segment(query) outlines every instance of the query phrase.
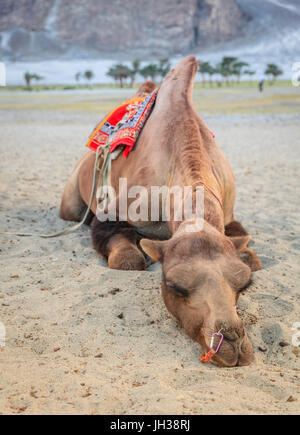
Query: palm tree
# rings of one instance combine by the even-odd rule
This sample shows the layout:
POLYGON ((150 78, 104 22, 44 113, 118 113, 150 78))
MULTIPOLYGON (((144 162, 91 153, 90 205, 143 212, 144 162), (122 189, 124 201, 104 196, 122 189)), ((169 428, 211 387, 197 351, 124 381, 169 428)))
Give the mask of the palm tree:
POLYGON ((245 69, 244 74, 249 75, 251 82, 252 80, 251 81, 253 74, 254 76, 256 72, 251 70, 246 70, 245 69))
POLYGON ((115 66, 111 66, 113 67, 110 67, 106 74, 106 76, 110 77, 114 80, 117 81, 116 74, 116 70, 115 66))
POLYGON ((80 80, 82 75, 81 72, 77 72, 75 75, 75 79, 78 83, 80 80))
POLYGON ((29 72, 25 72, 24 77, 26 84, 27 88, 31 88, 30 87, 32 76, 29 72))
POLYGON ((202 77, 203 85, 204 85, 206 81, 206 77, 205 74, 208 74, 210 77, 210 84, 212 75, 214 75, 216 71, 214 67, 213 68, 209 62, 199 62, 199 72, 201 73, 202 77))
POLYGON ((234 72, 233 65, 238 60, 236 57, 224 56, 220 64, 218 66, 218 71, 225 79, 228 86, 229 84, 229 80, 230 76, 232 76, 234 72))
POLYGON ((171 64, 168 58, 163 58, 159 60, 158 71, 159 71, 159 75, 164 79, 167 74, 168 74, 171 69, 171 64))
POLYGON ((153 63, 148 65, 149 73, 150 76, 152 81, 155 82, 156 78, 160 73, 159 69, 157 65, 153 63))
POLYGON ((156 64, 152 63, 147 65, 143 68, 140 71, 140 76, 141 74, 146 81, 149 77, 154 83, 156 78, 160 73, 158 66, 156 64))
POLYGON ((25 72, 24 77, 26 84, 27 88, 30 89, 31 81, 34 80, 39 81, 43 79, 43 77, 38 75, 39 74, 34 74, 27 72, 25 72))
POLYGON ((280 75, 284 74, 283 73, 283 71, 275 64, 268 64, 265 71, 265 74, 272 77, 272 83, 274 83, 276 78, 280 75))
POLYGON ((121 89, 122 87, 123 89, 124 82, 127 78, 131 76, 131 71, 127 66, 120 63, 119 63, 110 68, 106 75, 112 77, 115 81, 119 81, 121 89))
POLYGON ((213 83, 212 78, 214 74, 215 76, 216 72, 216 68, 211 65, 209 65, 209 67, 207 69, 207 73, 209 76, 209 81, 211 87, 213 83))
POLYGON ((141 69, 140 68, 139 74, 144 78, 142 79, 146 80, 150 77, 149 72, 148 66, 145 66, 141 69))
POLYGON ((237 61, 232 64, 232 70, 233 74, 237 77, 237 81, 239 84, 241 76, 243 72, 242 69, 247 66, 249 66, 250 65, 246 62, 242 61, 237 61))
POLYGON ((117 64, 116 67, 116 77, 120 82, 120 87, 123 87, 123 81, 130 77, 130 69, 125 65, 121 64, 117 64))
POLYGON ((37 74, 33 74, 32 77, 34 80, 39 81, 45 79, 43 77, 37 74))
POLYGON ((207 67, 209 64, 209 62, 205 62, 199 61, 198 71, 199 71, 202 77, 202 81, 203 85, 205 84, 206 80, 205 74, 207 73, 207 67))
POLYGON ((221 81, 218 81, 218 85, 221 86, 222 82, 222 79, 226 79, 226 80, 228 84, 228 69, 221 63, 217 64, 217 65, 215 69, 215 72, 221 76, 221 81))
POLYGON ((139 59, 135 59, 132 63, 132 66, 130 70, 131 86, 132 87, 133 87, 136 77, 137 74, 139 74, 140 70, 141 61, 139 59))
POLYGON ((215 73, 216 75, 216 69, 211 65, 210 64, 207 70, 207 72, 210 78, 209 80, 210 82, 211 87, 212 85, 212 77, 215 73))
POLYGON ((89 70, 88 70, 84 72, 84 76, 88 81, 89 83, 91 80, 94 76, 94 75, 93 71, 89 70))

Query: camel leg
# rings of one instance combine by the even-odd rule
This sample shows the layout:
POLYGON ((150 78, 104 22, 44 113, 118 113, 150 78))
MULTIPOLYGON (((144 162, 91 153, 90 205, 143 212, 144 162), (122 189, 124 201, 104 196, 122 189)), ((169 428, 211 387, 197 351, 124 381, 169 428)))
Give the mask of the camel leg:
POLYGON ((245 241, 244 245, 238 250, 243 257, 243 261, 250 267, 252 271, 257 271, 262 269, 262 265, 258 255, 247 247, 251 239, 247 232, 242 225, 238 222, 234 220, 225 226, 225 235, 234 239, 240 239, 241 242, 245 241))
POLYGON ((131 226, 124 222, 101 222, 94 216, 91 227, 93 246, 100 255, 108 260, 109 267, 113 269, 124 270, 144 270, 146 266, 145 258, 143 254, 137 247, 137 239, 135 231, 131 226))
POLYGON ((79 161, 76 165, 74 169, 72 174, 66 184, 63 194, 61 202, 60 211, 60 217, 65 220, 70 221, 76 221, 78 222, 82 219, 83 215, 86 210, 86 205, 80 193, 79 179, 79 175, 80 169, 82 165, 89 156, 89 153, 86 153, 79 161))

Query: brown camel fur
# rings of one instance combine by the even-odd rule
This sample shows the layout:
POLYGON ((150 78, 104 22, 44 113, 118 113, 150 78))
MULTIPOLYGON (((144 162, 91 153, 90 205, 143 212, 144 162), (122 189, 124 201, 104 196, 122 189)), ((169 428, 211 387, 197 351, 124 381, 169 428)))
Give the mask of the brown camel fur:
MULTIPOLYGON (((153 260, 162 262, 162 295, 167 308, 182 324, 186 332, 207 351, 212 333, 221 330, 224 335, 224 342, 212 361, 223 366, 249 365, 253 358, 253 350, 243 323, 237 314, 236 305, 240 293, 251 281, 251 272, 262 268, 258 256, 247 247, 250 237, 239 222, 234 221, 235 182, 231 168, 216 143, 206 125, 197 114, 192 102, 193 81, 197 71, 197 60, 193 57, 187 57, 170 72, 161 85, 155 106, 132 152, 126 160, 122 155, 112 163, 112 186, 116 189, 117 199, 128 192, 118 192, 118 178, 127 178, 128 190, 133 186, 145 186, 151 199, 150 186, 189 186, 204 185, 204 225, 200 231, 191 233, 186 230, 191 221, 175 222, 174 217, 174 203, 171 204, 171 213, 168 221, 110 222, 100 222, 95 216, 92 223, 92 234, 93 244, 98 253, 108 259, 108 264, 110 268, 144 270, 146 265, 143 251, 153 260)), ((95 154, 90 151, 84 155, 75 168, 65 188, 61 206, 61 217, 67 220, 79 220, 89 200, 91 189, 95 154)), ((146 82, 138 92, 142 94, 151 92, 155 87, 151 82, 146 82)), ((95 200, 91 211, 95 214, 97 205, 95 200)), ((197 217, 192 223, 202 224, 197 217)), ((133 200, 128 199, 128 208, 133 200)))

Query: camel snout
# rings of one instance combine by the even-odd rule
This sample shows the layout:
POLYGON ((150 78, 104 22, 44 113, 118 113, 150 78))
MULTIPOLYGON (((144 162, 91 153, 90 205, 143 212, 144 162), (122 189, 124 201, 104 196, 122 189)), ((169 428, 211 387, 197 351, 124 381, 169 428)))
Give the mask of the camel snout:
MULTIPOLYGON (((239 327, 234 328, 230 328, 227 330, 223 330, 222 333, 224 338, 220 347, 218 351, 212 359, 212 363, 222 367, 228 367, 245 366, 250 365, 253 360, 253 348, 249 339, 246 331, 244 327, 239 327)), ((210 339, 208 336, 206 339, 206 345, 208 351, 210 339)), ((218 342, 217 341, 214 346, 215 349, 218 342)))

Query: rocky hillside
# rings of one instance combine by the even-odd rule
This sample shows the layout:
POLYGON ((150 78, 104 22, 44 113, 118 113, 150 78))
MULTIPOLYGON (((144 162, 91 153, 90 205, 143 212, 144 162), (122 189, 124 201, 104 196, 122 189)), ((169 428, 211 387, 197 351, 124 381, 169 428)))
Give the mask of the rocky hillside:
POLYGON ((75 58, 95 56, 116 57, 129 59, 137 56, 146 59, 152 57, 181 55, 206 48, 216 43, 222 43, 242 35, 242 30, 249 16, 243 12, 236 0, 84 0, 14 0, 0 0, 0 58, 15 60, 53 58, 75 58))

